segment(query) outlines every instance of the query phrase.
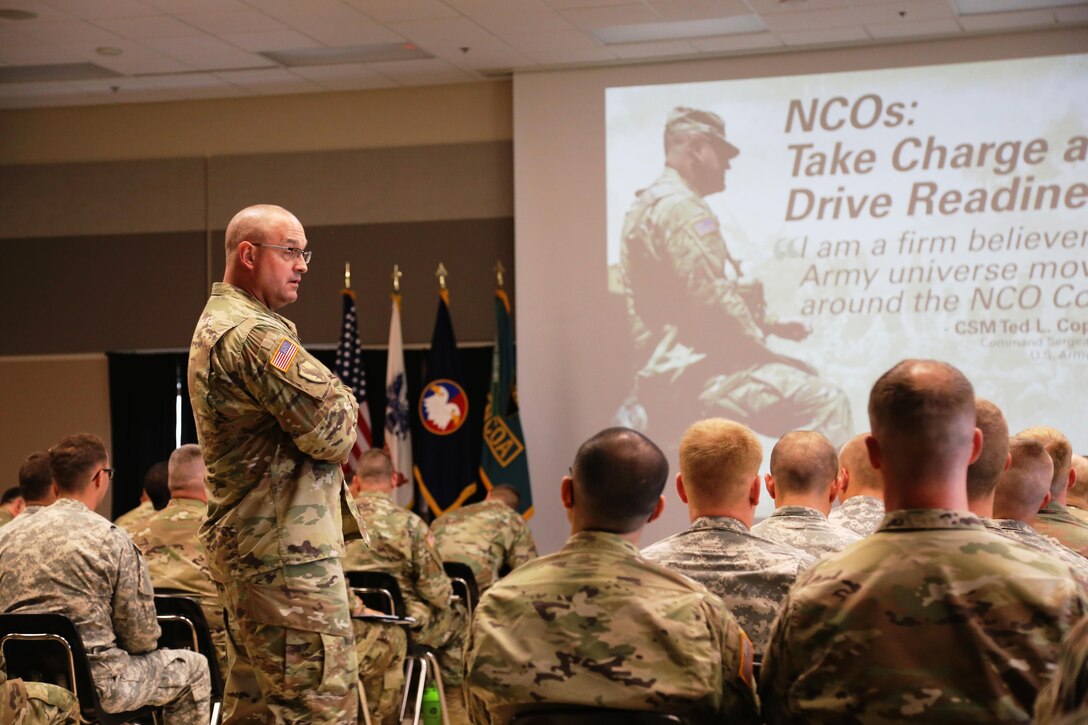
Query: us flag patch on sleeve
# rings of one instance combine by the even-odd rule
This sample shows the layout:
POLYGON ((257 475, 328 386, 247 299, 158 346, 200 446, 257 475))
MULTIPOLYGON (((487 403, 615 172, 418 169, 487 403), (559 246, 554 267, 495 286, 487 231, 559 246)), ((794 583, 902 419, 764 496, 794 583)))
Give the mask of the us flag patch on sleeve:
POLYGON ((299 348, 297 344, 285 337, 281 342, 276 353, 270 362, 272 366, 282 371, 286 372, 297 353, 299 348))
POLYGON ((700 236, 705 236, 717 230, 718 226, 716 219, 710 216, 707 216, 694 223, 694 228, 700 236))

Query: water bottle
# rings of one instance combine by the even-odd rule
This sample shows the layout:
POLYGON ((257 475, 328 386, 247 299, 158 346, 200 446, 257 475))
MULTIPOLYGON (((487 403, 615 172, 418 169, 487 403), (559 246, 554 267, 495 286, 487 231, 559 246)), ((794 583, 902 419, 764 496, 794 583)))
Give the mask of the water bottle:
POLYGON ((429 684, 424 691, 422 701, 422 721, 424 725, 442 725, 442 719, 440 698, 438 690, 434 684, 429 684))

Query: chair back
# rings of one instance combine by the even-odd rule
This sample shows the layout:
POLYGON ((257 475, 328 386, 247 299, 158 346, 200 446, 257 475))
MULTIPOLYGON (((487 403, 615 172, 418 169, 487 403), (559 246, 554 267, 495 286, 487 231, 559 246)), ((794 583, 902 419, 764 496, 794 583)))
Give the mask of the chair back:
POLYGON ((509 725, 684 725, 685 721, 677 715, 646 711, 639 711, 572 705, 554 705, 542 704, 515 707, 509 721, 509 725))
POLYGON ((192 595, 163 594, 157 589, 154 599, 157 616, 162 632, 158 641, 159 648, 188 649, 204 655, 208 661, 211 682, 212 700, 222 701, 224 688, 222 674, 206 617, 198 600, 192 595))
POLYGON ((367 607, 373 609, 402 618, 407 616, 407 610, 396 576, 388 572, 376 571, 347 571, 345 575, 349 585, 354 592, 361 596, 367 607))
POLYGON ((473 612, 479 600, 479 593, 473 570, 470 566, 462 562, 444 561, 443 568, 450 579, 456 593, 460 595, 465 602, 469 612, 473 612))
POLYGON ((78 630, 65 615, 54 613, 0 613, 0 645, 5 661, 5 671, 9 677, 58 685, 73 692, 78 700, 82 716, 86 719, 108 725, 114 725, 149 716, 160 708, 150 706, 124 713, 108 713, 102 708, 92 677, 89 661, 78 630))

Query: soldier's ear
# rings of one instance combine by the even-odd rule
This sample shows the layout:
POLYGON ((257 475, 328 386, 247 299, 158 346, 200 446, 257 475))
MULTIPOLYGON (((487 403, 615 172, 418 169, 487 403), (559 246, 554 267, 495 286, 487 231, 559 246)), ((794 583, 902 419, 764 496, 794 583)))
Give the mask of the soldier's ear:
POLYGON ((569 476, 564 476, 561 482, 561 487, 560 491, 561 501, 565 509, 572 509, 574 505, 573 479, 569 476))
POLYGON ((842 483, 839 492, 839 497, 840 503, 843 501, 849 486, 849 471, 844 467, 840 469, 840 474, 842 483))
POLYGON ((771 474, 766 474, 764 478, 766 489, 769 495, 773 500, 776 499, 776 491, 774 479, 771 474))
POLYGON ((647 524, 656 520, 663 513, 665 506, 665 496, 660 495, 654 509, 651 513, 646 522, 647 524))
POLYGON ((760 498, 761 483, 761 479, 758 472, 754 477, 750 485, 749 496, 749 504, 754 508, 758 506, 760 498))
POLYGON ((1068 476, 1068 482, 1067 487, 1070 491, 1073 488, 1077 480, 1077 476, 1076 469, 1071 467, 1068 476))
POLYGON ((682 478, 682 474, 678 472, 675 481, 677 494, 683 503, 688 504, 689 500, 684 487, 682 478))
POLYGON ((866 436, 865 443, 870 463, 875 470, 881 470, 881 458, 882 454, 879 443, 875 437, 871 434, 866 436))
POLYGON ((1040 511, 1050 502, 1052 497, 1050 492, 1048 490, 1046 494, 1039 506, 1040 511))

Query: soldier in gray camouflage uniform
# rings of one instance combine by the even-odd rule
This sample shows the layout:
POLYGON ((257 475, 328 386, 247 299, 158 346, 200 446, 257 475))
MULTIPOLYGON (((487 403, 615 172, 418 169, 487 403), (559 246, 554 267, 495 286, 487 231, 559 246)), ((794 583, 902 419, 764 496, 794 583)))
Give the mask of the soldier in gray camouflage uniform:
POLYGON ((750 531, 760 496, 759 467, 762 461, 762 448, 758 438, 746 426, 722 419, 709 419, 694 424, 685 433, 680 444, 680 470, 676 484, 678 495, 689 507, 691 528, 646 547, 641 555, 647 559, 692 578, 720 597, 753 643, 756 655, 761 655, 766 644, 771 624, 783 600, 799 573, 815 563, 816 559, 803 551, 762 538, 750 531))
POLYGON ((498 485, 491 489, 484 501, 457 508, 442 515, 431 524, 438 551, 443 561, 464 563, 471 568, 480 594, 487 590, 499 577, 502 570, 511 571, 537 556, 537 549, 530 528, 517 510, 520 498, 516 489, 508 485, 498 485))
POLYGON ((884 517, 885 509, 883 498, 883 483, 879 471, 873 468, 869 460, 865 443, 868 433, 862 433, 847 441, 839 451, 840 464, 843 470, 843 484, 840 493, 840 506, 827 515, 830 522, 852 531, 863 537, 867 536, 877 529, 884 517))
POLYGON ((725 174, 740 151, 726 140, 723 118, 709 111, 678 107, 669 113, 664 132, 665 170, 652 185, 639 191, 625 218, 621 235, 620 270, 637 363, 636 390, 620 415, 632 419, 647 418, 651 431, 661 411, 671 405, 696 406, 705 414, 724 415, 773 435, 784 429, 808 428, 822 431, 839 444, 852 433, 850 406, 842 390, 822 380, 811 366, 772 351, 765 342, 768 335, 801 340, 809 330, 799 323, 771 321, 763 313, 762 286, 739 282, 740 265, 729 253, 717 218, 704 198, 725 190, 725 174), (686 311, 678 315, 660 299, 672 299, 686 311))
POLYGON ((31 516, 25 516, 0 530, 0 612, 64 613, 76 626, 88 655, 92 676, 103 707, 110 712, 130 711, 146 705, 164 705, 167 724, 202 725, 208 721, 210 689, 208 663, 202 655, 187 650, 156 650, 160 629, 156 619, 151 583, 143 560, 127 534, 93 511, 106 495, 112 473, 103 443, 92 435, 78 434, 62 440, 50 450, 51 467, 62 498, 31 516))
POLYGON ((1088 596, 1065 564, 986 529, 981 520, 966 510, 966 472, 981 450, 982 434, 975 426, 974 390, 968 380, 952 366, 934 361, 909 360, 896 365, 876 382, 869 398, 871 460, 883 473, 888 514, 878 531, 844 551, 827 557, 799 577, 775 623, 762 667, 761 690, 767 693, 764 712, 768 723, 819 722, 1020 722, 1029 720, 1037 692, 1050 677, 1061 639, 1088 610, 1088 596))
POLYGON ((241 210, 229 223, 226 234, 226 271, 223 283, 217 283, 196 325, 189 358, 189 388, 200 444, 207 466, 208 519, 199 531, 210 569, 229 617, 229 661, 224 708, 227 719, 236 708, 261 708, 255 716, 267 722, 347 723, 357 718, 357 667, 347 588, 341 565, 345 539, 362 536, 341 467, 355 440, 357 405, 354 394, 302 346, 293 323, 273 311, 295 300, 310 257, 304 229, 293 214, 277 206, 260 205, 241 210))
POLYGON ((561 497, 572 524, 572 535, 561 552, 530 561, 491 587, 477 608, 465 652, 465 690, 472 723, 502 723, 514 706, 542 703, 578 704, 677 714, 691 722, 758 723, 758 708, 751 681, 751 643, 720 600, 696 582, 641 558, 635 546, 643 527, 664 509, 662 491, 669 471, 665 457, 652 442, 632 430, 615 428, 601 432, 580 446, 571 475, 561 481, 561 497))
POLYGON ((834 447, 824 435, 810 431, 796 431, 781 437, 772 451, 770 462, 771 473, 766 477, 767 490, 776 503, 776 509, 770 517, 752 527, 753 533, 768 539, 800 549, 817 558, 839 551, 861 539, 858 534, 827 521, 831 506, 841 487, 842 477, 834 447))
POLYGON ((1080 621, 1069 633, 1063 642, 1056 671, 1052 679, 1039 694, 1035 704, 1034 721, 1037 725, 1072 725, 1088 721, 1088 618, 1080 621))

